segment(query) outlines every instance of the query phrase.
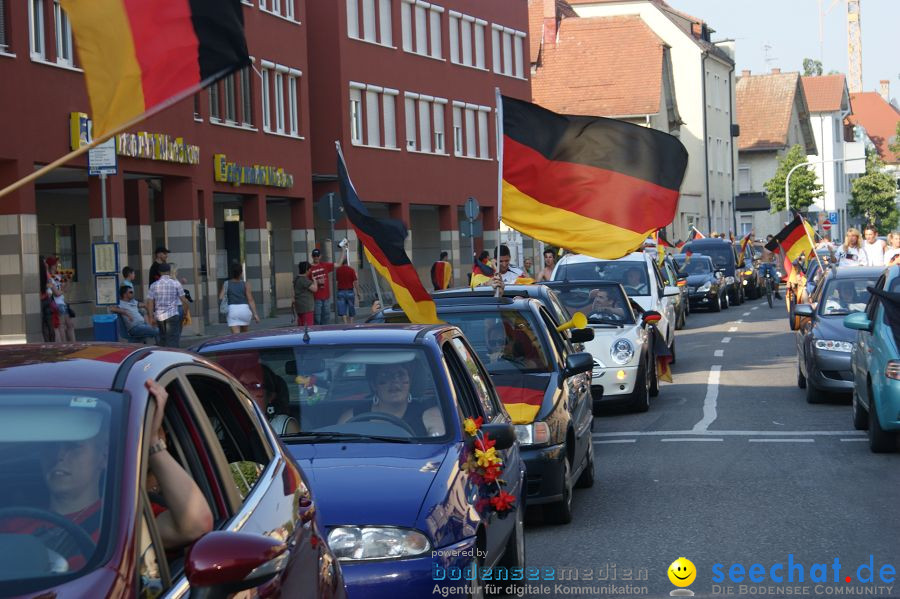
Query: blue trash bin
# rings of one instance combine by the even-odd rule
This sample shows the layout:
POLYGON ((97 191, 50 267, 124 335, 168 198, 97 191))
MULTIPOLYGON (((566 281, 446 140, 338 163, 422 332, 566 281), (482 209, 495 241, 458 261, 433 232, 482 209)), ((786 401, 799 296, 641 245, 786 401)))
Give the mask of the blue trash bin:
POLYGON ((118 334, 116 321, 117 317, 115 314, 102 314, 93 316, 94 341, 103 341, 114 342, 118 341, 118 334))

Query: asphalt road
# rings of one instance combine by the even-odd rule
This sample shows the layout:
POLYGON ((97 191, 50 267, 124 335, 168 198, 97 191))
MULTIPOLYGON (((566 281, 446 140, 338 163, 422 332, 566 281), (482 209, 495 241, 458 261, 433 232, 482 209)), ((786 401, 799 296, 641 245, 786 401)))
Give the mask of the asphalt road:
POLYGON ((674 383, 664 385, 647 414, 611 413, 594 421, 597 481, 592 489, 576 491, 574 522, 564 526, 544 525, 539 518, 526 528, 527 565, 553 569, 555 581, 533 582, 531 597, 669 596, 668 566, 681 555, 692 561, 698 573, 690 589, 698 596, 742 596, 835 596, 900 596, 900 580, 884 582, 900 569, 900 454, 872 455, 862 433, 852 430, 848 398, 835 397, 823 405, 809 405, 796 383, 797 365, 794 333, 788 330, 783 303, 770 310, 764 300, 754 300, 718 313, 691 313, 685 330, 677 332, 674 383), (762 564, 753 574, 759 583, 728 574, 733 564, 741 564, 746 577, 752 564, 762 564), (870 554, 874 564, 874 582, 859 588, 866 577, 870 554), (793 583, 787 577, 789 558, 803 569, 793 568, 793 583), (827 564, 827 582, 821 582, 822 572, 814 564, 827 564), (714 564, 720 564, 721 582, 715 583, 714 564), (626 569, 642 580, 624 580, 626 569), (559 579, 573 577, 571 568, 577 568, 579 581, 559 579), (834 559, 841 565, 835 584, 834 559), (784 569, 770 572, 772 565, 781 563, 784 569))

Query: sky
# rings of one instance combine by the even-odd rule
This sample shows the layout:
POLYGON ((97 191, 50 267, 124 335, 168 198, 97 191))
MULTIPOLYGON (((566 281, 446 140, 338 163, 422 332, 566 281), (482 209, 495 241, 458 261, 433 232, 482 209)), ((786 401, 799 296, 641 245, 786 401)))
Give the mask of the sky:
MULTIPOLYGON (((713 41, 729 38, 736 40, 736 70, 750 69, 755 74, 767 73, 774 67, 787 71, 802 71, 802 60, 807 57, 822 60, 825 74, 832 70, 847 73, 847 49, 846 2, 842 0, 820 0, 825 10, 834 5, 824 17, 824 52, 820 52, 819 31, 819 0, 666 0, 670 6, 704 20, 715 30, 713 41)), ((900 48, 897 37, 900 32, 900 0, 861 0, 863 83, 864 91, 878 91, 881 78, 890 80, 892 97, 900 97, 900 48)))

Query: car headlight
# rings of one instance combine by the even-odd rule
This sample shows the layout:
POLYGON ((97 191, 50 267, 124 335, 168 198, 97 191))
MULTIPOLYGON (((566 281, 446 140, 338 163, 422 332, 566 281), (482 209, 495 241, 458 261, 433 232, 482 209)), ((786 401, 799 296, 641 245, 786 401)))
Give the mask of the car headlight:
POLYGON ((626 339, 617 339, 610 349, 610 354, 614 362, 621 365, 630 362, 634 355, 634 348, 630 341, 626 339))
POLYGON ((697 289, 698 292, 706 292, 710 291, 711 287, 711 282, 706 282, 697 289))
POLYGON ((753 273, 753 271, 751 270, 746 270, 744 273, 744 275, 752 275, 753 273))
POLYGON ((522 424, 514 426, 518 442, 522 445, 538 445, 547 443, 550 438, 550 431, 549 426, 546 422, 540 421, 529 424, 522 424))
POLYGON ((827 340, 815 340, 815 349, 843 352, 850 353, 854 344, 845 341, 827 340))
POLYGON ((332 529, 328 536, 328 543, 336 557, 343 561, 399 559, 420 555, 428 552, 431 547, 428 538, 423 534, 415 530, 396 527, 368 527, 344 526, 332 529))
POLYGON ((734 278, 733 276, 727 276, 725 280, 726 284, 734 284, 735 279, 734 278))

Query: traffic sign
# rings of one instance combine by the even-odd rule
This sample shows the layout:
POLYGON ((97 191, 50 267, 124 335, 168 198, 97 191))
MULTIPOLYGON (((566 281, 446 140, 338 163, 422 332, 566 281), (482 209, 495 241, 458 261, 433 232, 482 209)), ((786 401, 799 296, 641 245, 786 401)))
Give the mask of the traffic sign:
POLYGON ((117 159, 115 142, 115 138, 110 138, 109 140, 89 150, 88 155, 89 175, 113 175, 117 174, 117 159))
POLYGON ((829 220, 825 220, 822 224, 822 229, 827 232, 828 231, 832 228, 832 224, 829 220))
POLYGON ((832 224, 836 224, 838 221, 838 213, 835 211, 830 211, 828 214, 827 220, 829 220, 832 224))
POLYGON ((477 220, 480 213, 480 206, 475 197, 470 197, 466 200, 464 208, 465 214, 468 220, 473 221, 477 220))

